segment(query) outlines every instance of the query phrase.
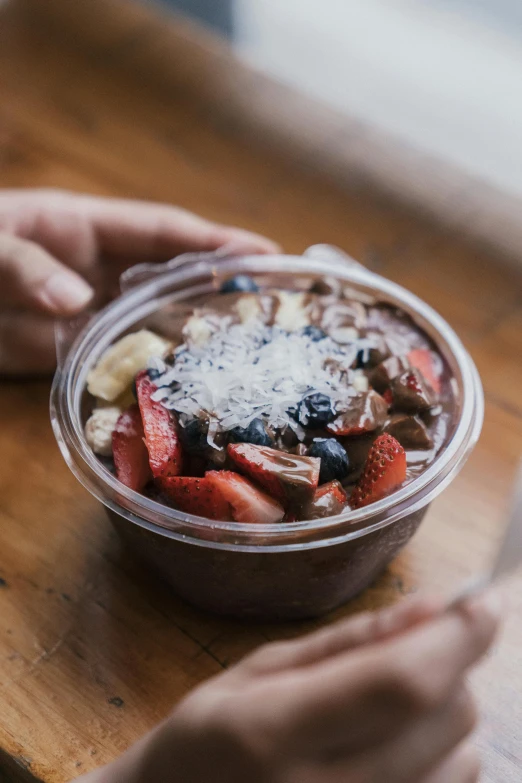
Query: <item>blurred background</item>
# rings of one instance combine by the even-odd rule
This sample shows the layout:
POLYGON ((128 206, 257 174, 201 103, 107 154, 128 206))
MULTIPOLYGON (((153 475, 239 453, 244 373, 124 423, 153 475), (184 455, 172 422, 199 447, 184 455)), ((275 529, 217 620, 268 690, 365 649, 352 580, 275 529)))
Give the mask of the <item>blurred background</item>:
POLYGON ((251 65, 361 122, 390 134, 421 152, 448 163, 508 195, 522 196, 522 102, 519 97, 522 80, 522 6, 515 0, 325 0, 165 0, 174 9, 189 14, 229 37, 236 52, 251 65))

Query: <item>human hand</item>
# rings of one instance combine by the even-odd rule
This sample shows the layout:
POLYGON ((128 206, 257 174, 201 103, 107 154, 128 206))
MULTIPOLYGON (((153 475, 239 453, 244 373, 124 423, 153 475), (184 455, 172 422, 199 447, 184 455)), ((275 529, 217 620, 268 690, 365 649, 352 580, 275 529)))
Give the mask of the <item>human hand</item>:
POLYGON ((147 202, 101 198, 62 191, 38 190, 0 190, 0 374, 11 375, 50 372, 55 364, 54 341, 54 318, 62 316, 72 316, 82 311, 94 296, 101 302, 116 294, 119 276, 124 269, 140 262, 162 262, 184 252, 214 250, 228 243, 235 243, 254 253, 276 252, 278 247, 268 239, 240 229, 216 224, 177 207, 147 202))
POLYGON ((447 612, 440 602, 417 598, 379 613, 362 615, 296 641, 269 644, 245 659, 242 663, 193 691, 174 711, 169 718, 113 764, 81 779, 87 783, 143 783, 154 780, 163 783, 389 783, 475 783, 479 767, 474 750, 466 739, 476 724, 476 710, 465 680, 469 670, 489 649, 500 621, 496 596, 490 592, 461 603, 447 612))

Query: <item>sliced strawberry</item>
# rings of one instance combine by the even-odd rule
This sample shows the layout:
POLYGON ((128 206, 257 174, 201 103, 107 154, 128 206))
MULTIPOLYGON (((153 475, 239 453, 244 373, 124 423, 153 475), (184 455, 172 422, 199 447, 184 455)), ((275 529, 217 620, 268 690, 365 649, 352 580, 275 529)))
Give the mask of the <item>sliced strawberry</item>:
POLYGON ((317 488, 311 501, 304 506, 300 512, 300 518, 304 520, 316 519, 335 515, 341 513, 345 506, 348 497, 339 481, 334 480, 317 488))
POLYGON ((383 425, 387 417, 388 405, 385 399, 373 389, 350 400, 350 408, 335 419, 326 428, 329 433, 338 436, 348 437, 360 435, 375 430, 383 425))
POLYGON ((272 524, 280 522, 283 518, 285 513, 281 505, 275 500, 263 492, 242 476, 232 471, 208 471, 205 478, 216 488, 220 491, 223 498, 229 504, 234 521, 246 523, 272 524))
POLYGON ((300 504, 310 499, 318 485, 320 466, 320 459, 316 458, 287 453, 267 447, 244 443, 228 445, 228 454, 239 470, 261 485, 272 496, 284 504, 289 502, 300 504))
POLYGON ((339 502, 342 503, 346 502, 347 496, 345 491, 339 481, 335 480, 319 487, 314 494, 314 499, 317 500, 330 495, 339 502))
POLYGON ((233 520, 230 504, 226 501, 220 488, 208 478, 186 477, 164 477, 161 482, 161 488, 165 493, 182 511, 215 520, 229 521, 233 520))
POLYGON ((381 499, 395 490, 403 483, 406 477, 406 457, 404 449, 396 439, 385 432, 377 437, 369 452, 362 475, 352 493, 350 499, 351 508, 360 508, 381 499))
POLYGON ((149 462, 149 456, 144 440, 144 431, 140 411, 137 404, 133 404, 126 410, 119 417, 112 435, 112 446, 117 478, 126 486, 140 492, 152 477, 149 462))
POLYGON ((154 477, 161 480, 163 477, 180 475, 182 468, 182 452, 179 434, 179 426, 175 416, 160 403, 152 400, 151 396, 157 388, 148 376, 146 371, 141 371, 136 377, 136 386, 139 406, 142 418, 147 448, 149 453, 149 461, 154 477))
POLYGON ((414 349, 408 353, 408 359, 411 365, 420 371, 424 378, 436 393, 440 395, 441 389, 441 381, 440 372, 437 366, 439 363, 433 352, 427 349, 414 349))

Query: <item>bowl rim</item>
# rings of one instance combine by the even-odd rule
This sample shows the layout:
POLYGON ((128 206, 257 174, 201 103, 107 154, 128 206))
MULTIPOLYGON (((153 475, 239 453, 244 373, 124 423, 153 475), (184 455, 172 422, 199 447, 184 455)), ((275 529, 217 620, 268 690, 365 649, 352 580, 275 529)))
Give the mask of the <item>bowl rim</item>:
MULTIPOLYGON (((367 535, 426 505, 447 486, 461 468, 478 439, 482 427, 484 404, 482 388, 476 367, 456 333, 438 313, 412 292, 342 256, 316 259, 308 253, 302 256, 276 254, 259 256, 210 253, 182 256, 164 265, 140 265, 135 268, 139 282, 91 318, 81 329, 66 352, 58 345, 62 361, 53 380, 50 403, 52 427, 60 449, 69 467, 84 487, 107 507, 130 521, 159 535, 182 540, 199 546, 246 551, 273 551, 325 546, 367 535), (203 275, 215 284, 222 275, 245 270, 260 276, 267 273, 277 274, 330 275, 379 294, 412 312, 414 319, 424 321, 445 343, 462 379, 462 413, 448 442, 426 469, 402 488, 379 501, 363 508, 316 520, 265 525, 216 521, 185 513, 164 505, 122 485, 94 454, 86 442, 80 420, 79 405, 87 372, 105 348, 132 322, 159 309, 163 304, 195 294, 194 281, 203 275), (231 540, 221 541, 208 539, 209 531, 223 535, 231 540), (176 282, 184 286, 180 296, 168 292, 176 282), (304 540, 303 534, 319 536, 304 540)), ((77 324, 66 324, 66 330, 77 331, 77 324)), ((63 325, 58 329, 63 343, 63 325)))

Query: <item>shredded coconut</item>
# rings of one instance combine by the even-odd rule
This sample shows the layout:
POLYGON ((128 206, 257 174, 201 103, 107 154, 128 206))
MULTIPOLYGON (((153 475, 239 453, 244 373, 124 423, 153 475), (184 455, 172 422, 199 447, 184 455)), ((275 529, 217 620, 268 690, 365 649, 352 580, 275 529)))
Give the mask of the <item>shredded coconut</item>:
POLYGON ((360 338, 353 329, 353 340, 341 345, 328 336, 315 342, 310 337, 298 332, 286 332, 279 325, 267 326, 257 318, 244 323, 231 323, 227 316, 213 323, 214 331, 203 345, 189 341, 175 349, 175 367, 167 367, 162 361, 152 360, 149 365, 162 374, 154 380, 157 388, 152 398, 179 413, 182 426, 194 417, 205 417, 209 419, 208 443, 216 449, 214 438, 219 431, 227 431, 237 427, 246 427, 259 416, 268 426, 282 430, 290 427, 300 440, 304 440, 304 430, 291 415, 303 397, 320 392, 330 397, 334 410, 345 409, 347 400, 359 393, 353 384, 355 375, 351 367, 359 350, 367 351, 374 344, 370 338, 360 338))

